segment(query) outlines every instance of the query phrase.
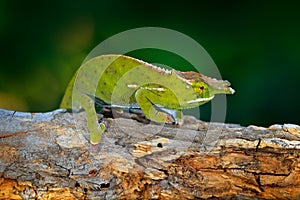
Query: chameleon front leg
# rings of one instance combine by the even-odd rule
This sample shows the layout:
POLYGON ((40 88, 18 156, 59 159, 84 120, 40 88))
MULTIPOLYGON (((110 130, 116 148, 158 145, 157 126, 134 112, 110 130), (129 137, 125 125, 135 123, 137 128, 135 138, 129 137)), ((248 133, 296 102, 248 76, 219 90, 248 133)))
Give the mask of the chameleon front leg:
POLYGON ((180 110, 176 110, 168 109, 160 105, 158 105, 152 102, 151 99, 156 99, 160 98, 158 95, 146 89, 138 89, 135 94, 136 101, 137 101, 141 109, 147 118, 153 121, 160 123, 177 123, 175 124, 181 123, 182 116, 182 112, 180 110))
POLYGON ((86 114, 88 128, 90 132, 90 140, 91 144, 95 145, 99 144, 103 133, 105 130, 105 125, 102 123, 98 124, 98 120, 93 99, 88 96, 84 94, 82 94, 80 98, 80 103, 84 110, 85 110, 86 114))

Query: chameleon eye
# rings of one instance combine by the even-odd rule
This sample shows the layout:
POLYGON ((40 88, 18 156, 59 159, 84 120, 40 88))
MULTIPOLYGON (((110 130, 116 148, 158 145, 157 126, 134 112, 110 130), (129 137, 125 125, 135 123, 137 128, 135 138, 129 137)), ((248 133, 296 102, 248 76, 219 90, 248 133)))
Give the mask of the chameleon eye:
POLYGON ((203 90, 204 90, 204 86, 200 86, 200 89, 203 90))

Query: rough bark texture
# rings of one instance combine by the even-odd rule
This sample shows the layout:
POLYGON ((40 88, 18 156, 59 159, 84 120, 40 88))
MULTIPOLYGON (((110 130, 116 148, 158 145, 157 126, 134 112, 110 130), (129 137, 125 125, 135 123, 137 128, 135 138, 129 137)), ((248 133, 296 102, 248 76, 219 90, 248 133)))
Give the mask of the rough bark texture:
POLYGON ((130 118, 105 118, 108 128, 104 135, 100 146, 96 151, 89 145, 84 113, 72 114, 63 112, 58 110, 50 113, 23 113, 0 110, 0 199, 213 199, 217 198, 228 199, 300 199, 300 127, 296 125, 274 125, 268 128, 254 126, 244 127, 237 125, 201 122, 191 117, 185 117, 185 123, 181 128, 150 123, 146 124, 130 118))

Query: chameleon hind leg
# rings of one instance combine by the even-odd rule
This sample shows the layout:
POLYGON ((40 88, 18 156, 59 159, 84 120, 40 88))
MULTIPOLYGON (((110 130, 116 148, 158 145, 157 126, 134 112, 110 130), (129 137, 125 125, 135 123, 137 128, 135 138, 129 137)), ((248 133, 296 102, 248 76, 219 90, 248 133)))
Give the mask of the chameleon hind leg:
POLYGON ((80 103, 86 113, 87 121, 88 128, 90 132, 90 140, 91 144, 95 145, 100 143, 101 138, 103 133, 105 130, 105 124, 102 123, 98 124, 98 120, 95 108, 94 100, 88 96, 84 94, 82 94, 80 98, 80 103))
POLYGON ((146 89, 138 89, 135 94, 136 101, 137 101, 141 109, 147 118, 153 121, 160 123, 174 123, 176 124, 181 123, 182 116, 182 112, 180 110, 176 110, 168 109, 160 105, 156 104, 151 101, 151 99, 155 99, 159 98, 158 95, 146 89))

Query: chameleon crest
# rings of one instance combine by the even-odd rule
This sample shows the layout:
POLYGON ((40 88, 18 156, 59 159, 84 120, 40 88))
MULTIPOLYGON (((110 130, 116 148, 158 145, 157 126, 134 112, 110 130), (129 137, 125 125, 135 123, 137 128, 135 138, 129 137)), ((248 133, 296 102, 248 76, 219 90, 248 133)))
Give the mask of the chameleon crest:
POLYGON ((161 123, 180 123, 182 118, 182 110, 199 106, 213 99, 216 94, 233 94, 234 90, 228 86, 230 86, 229 82, 208 77, 196 72, 182 72, 175 70, 166 70, 140 60, 130 57, 122 55, 103 55, 94 58, 83 64, 74 75, 67 88, 60 106, 62 108, 77 110, 83 108, 86 112, 88 126, 90 133, 90 140, 92 144, 98 144, 105 129, 105 125, 102 123, 98 124, 98 121, 95 108, 95 101, 103 107, 121 108, 128 109, 140 109, 148 119, 161 123))

